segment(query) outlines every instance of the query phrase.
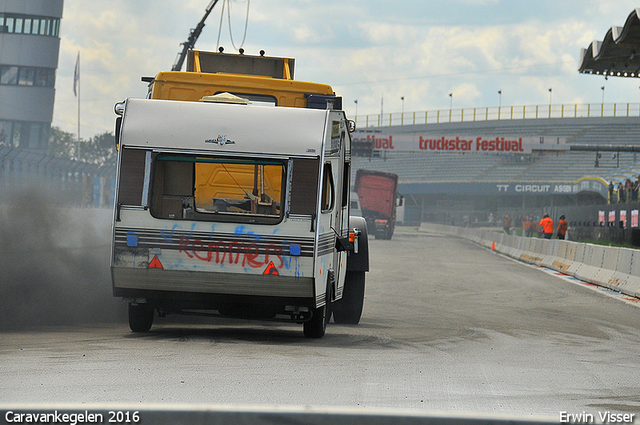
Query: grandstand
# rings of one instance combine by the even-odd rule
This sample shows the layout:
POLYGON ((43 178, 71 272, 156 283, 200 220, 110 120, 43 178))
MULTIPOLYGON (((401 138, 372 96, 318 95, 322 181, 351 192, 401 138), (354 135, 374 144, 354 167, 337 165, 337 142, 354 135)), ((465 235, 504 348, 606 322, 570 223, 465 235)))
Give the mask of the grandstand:
POLYGON ((557 139, 559 145, 541 145, 528 152, 508 153, 496 153, 355 149, 352 166, 353 172, 361 168, 395 173, 399 175, 400 191, 408 200, 407 221, 420 221, 432 212, 460 210, 480 216, 482 221, 490 213, 501 215, 503 211, 520 211, 523 215, 532 209, 539 210, 550 205, 565 205, 607 203, 607 183, 613 180, 616 184, 625 178, 636 176, 635 165, 640 172, 640 157, 638 153, 624 150, 640 141, 640 117, 628 116, 588 117, 490 120, 377 127, 363 130, 399 136, 408 134, 453 135, 461 138, 479 135, 494 137, 511 137, 557 139), (580 151, 571 149, 586 145, 595 151, 580 151), (591 183, 579 184, 588 177, 591 183))

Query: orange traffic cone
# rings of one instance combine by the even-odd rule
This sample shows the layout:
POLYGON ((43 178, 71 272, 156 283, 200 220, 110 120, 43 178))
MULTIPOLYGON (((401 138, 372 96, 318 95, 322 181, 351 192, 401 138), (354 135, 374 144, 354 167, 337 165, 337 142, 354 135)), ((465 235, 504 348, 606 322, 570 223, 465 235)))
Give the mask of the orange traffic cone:
POLYGON ((492 241, 491 250, 495 251, 496 249, 495 245, 495 241, 492 241))

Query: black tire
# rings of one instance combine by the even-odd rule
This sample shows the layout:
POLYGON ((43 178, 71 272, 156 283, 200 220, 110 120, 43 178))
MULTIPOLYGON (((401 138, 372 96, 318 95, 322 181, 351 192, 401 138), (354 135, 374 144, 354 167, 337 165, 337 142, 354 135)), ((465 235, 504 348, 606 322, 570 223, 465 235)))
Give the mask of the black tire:
POLYGON ((154 314, 154 306, 148 303, 134 304, 130 303, 128 308, 130 329, 134 332, 148 332, 153 324, 154 314))
POLYGON ((331 292, 330 288, 327 288, 326 303, 324 306, 312 309, 312 318, 303 324, 303 332, 305 337, 310 338, 321 338, 325 335, 327 323, 329 322, 331 315, 331 292))
POLYGON ((364 302, 365 284, 365 271, 346 271, 344 290, 342 299, 335 303, 333 309, 333 315, 335 323, 340 324, 358 324, 362 314, 364 302))

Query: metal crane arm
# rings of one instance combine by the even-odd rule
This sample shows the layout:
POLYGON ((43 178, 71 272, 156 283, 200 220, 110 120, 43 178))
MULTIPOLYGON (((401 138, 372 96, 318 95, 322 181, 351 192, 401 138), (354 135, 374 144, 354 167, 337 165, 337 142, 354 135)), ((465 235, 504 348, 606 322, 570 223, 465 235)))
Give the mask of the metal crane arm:
POLYGON ((206 10, 205 14, 201 20, 195 28, 191 30, 188 39, 185 43, 182 43, 183 47, 182 51, 178 55, 174 64, 171 70, 174 71, 180 71, 187 55, 188 50, 193 48, 205 25, 205 22, 212 10, 219 0, 212 0, 206 10))

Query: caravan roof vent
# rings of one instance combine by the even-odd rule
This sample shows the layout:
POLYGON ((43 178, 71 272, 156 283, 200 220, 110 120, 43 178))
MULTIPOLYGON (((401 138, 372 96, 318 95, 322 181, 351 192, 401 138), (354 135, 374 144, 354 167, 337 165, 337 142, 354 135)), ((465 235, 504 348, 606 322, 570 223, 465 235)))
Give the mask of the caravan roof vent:
POLYGON ((237 96, 227 92, 223 92, 225 93, 220 93, 215 95, 209 96, 205 96, 199 100, 203 102, 218 103, 242 104, 246 105, 251 104, 251 103, 248 99, 237 96))

